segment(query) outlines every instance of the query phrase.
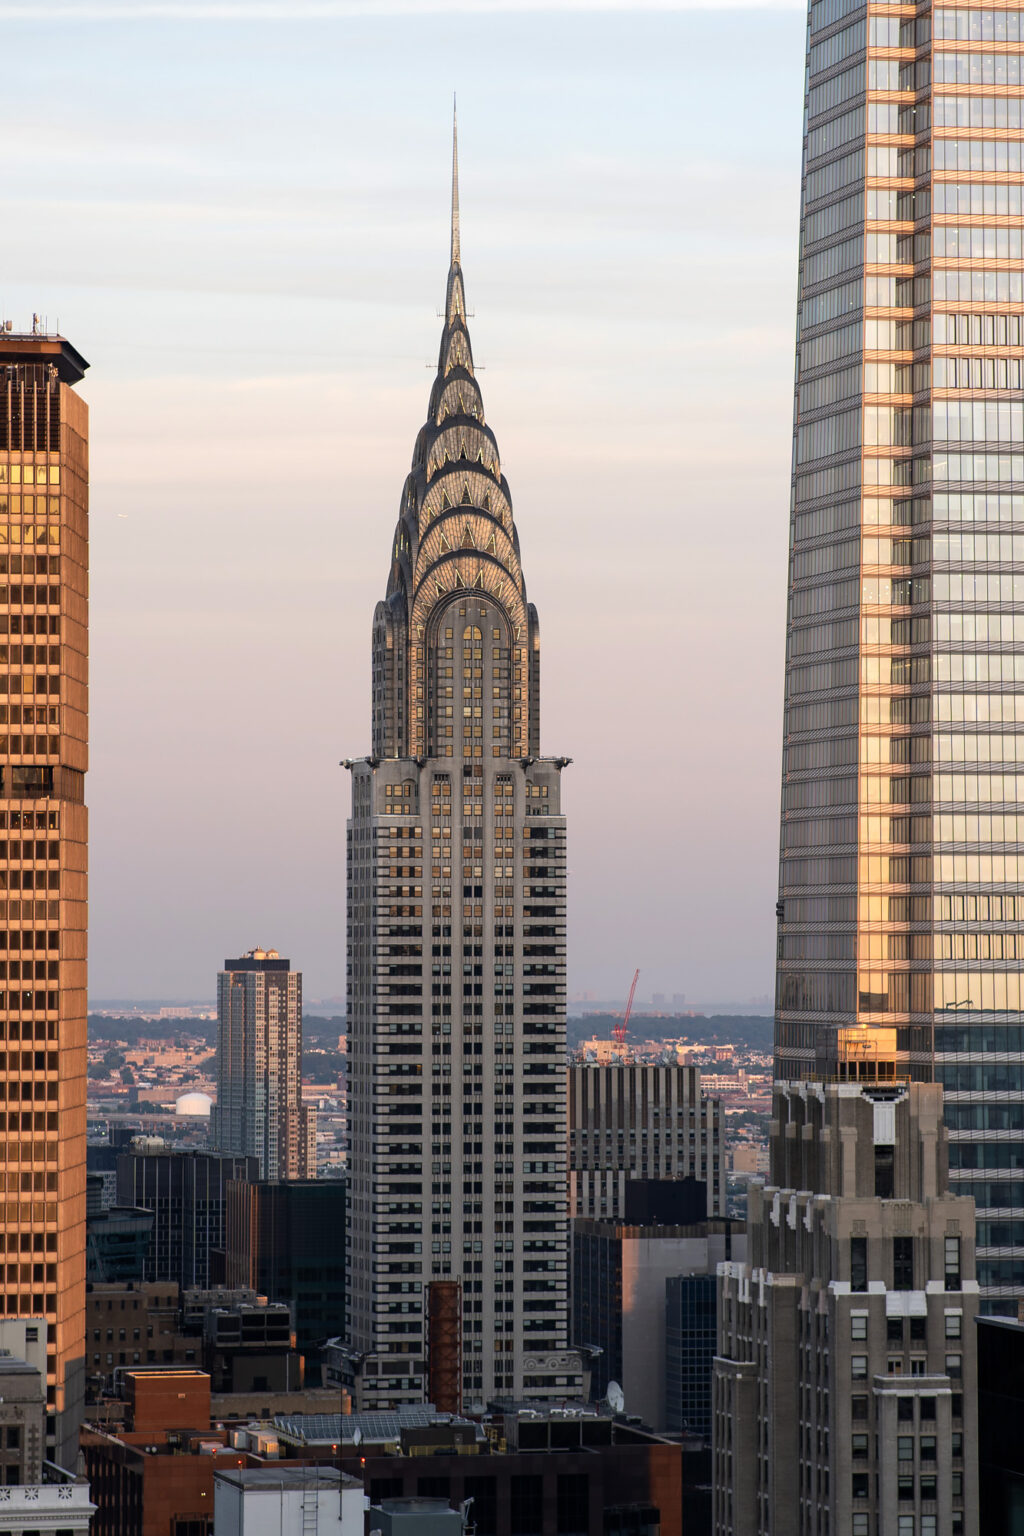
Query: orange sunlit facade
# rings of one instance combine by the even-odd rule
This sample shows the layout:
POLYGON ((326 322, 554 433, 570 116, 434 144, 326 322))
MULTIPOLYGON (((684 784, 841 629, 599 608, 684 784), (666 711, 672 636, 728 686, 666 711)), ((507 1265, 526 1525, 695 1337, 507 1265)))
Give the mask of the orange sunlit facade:
POLYGON ((0 1117, 5 1135, 0 1143, 0 1316, 46 1316, 48 1336, 47 1382, 48 1454, 73 1467, 84 1380, 86 1067, 87 817, 83 787, 87 765, 88 413, 75 388, 88 365, 63 338, 0 332, 0 1036, 0 1117))

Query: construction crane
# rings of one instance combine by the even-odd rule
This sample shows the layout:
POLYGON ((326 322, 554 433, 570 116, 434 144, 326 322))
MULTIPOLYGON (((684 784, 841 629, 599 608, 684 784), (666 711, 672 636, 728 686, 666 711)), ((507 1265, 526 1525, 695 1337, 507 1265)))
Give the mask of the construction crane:
POLYGON ((613 1026, 613 1035, 616 1042, 619 1046, 624 1044, 638 980, 640 972, 638 967, 634 974, 624 1017, 613 1026))

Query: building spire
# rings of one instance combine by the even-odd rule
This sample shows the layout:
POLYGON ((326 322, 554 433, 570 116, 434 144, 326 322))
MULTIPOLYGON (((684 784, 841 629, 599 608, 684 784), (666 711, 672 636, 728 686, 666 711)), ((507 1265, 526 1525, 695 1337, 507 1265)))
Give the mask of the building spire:
POLYGON ((452 168, 451 225, 451 266, 460 265, 460 225, 459 202, 458 164, 457 118, 456 99, 453 93, 453 135, 452 168))

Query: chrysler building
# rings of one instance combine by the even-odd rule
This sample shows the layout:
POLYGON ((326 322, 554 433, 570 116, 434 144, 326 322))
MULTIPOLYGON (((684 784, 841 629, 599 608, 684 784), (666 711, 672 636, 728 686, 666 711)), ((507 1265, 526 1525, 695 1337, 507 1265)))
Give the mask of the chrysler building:
POLYGON ((565 1104, 565 825, 560 803, 561 759, 539 755, 540 636, 537 612, 527 599, 509 490, 474 371, 460 256, 457 150, 453 145, 451 252, 437 373, 401 497, 385 598, 375 611, 372 639, 372 755, 352 763, 352 810, 348 826, 349 1292, 349 1382, 357 1409, 435 1399, 441 1407, 474 1406, 495 1397, 551 1399, 579 1395, 580 1358, 567 1347, 567 1166, 565 1104))

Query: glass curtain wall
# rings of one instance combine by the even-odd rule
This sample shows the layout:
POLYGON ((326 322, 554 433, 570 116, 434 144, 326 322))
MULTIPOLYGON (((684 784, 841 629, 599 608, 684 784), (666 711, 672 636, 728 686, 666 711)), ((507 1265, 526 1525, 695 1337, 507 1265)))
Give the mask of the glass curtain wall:
POLYGON ((1024 946, 1024 871, 1018 871, 1018 798, 1024 799, 1024 411, 1022 403, 1022 11, 984 6, 954 8, 819 0, 809 10, 793 472, 776 1015, 776 1074, 875 1080, 937 1076, 946 1086, 954 1185, 979 1201, 979 1272, 988 1309, 1013 1310, 1024 1287, 1024 1097, 1020 975, 1024 946))

